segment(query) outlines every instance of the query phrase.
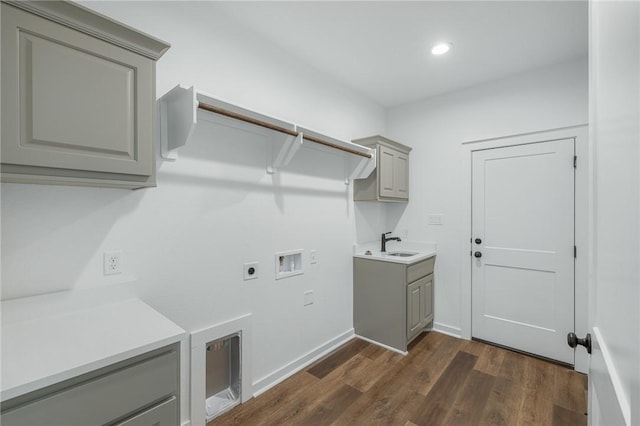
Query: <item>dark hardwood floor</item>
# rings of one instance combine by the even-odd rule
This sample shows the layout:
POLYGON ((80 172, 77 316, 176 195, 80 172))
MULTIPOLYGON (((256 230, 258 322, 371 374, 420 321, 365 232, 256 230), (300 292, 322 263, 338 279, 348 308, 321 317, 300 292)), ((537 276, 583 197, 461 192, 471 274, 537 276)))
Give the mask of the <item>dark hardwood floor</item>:
POLYGON ((207 425, 496 425, 587 425, 586 376, 552 363, 475 341, 465 341, 434 332, 424 333, 413 342, 408 355, 403 356, 358 339, 352 340, 324 358, 259 396, 212 421, 207 425))

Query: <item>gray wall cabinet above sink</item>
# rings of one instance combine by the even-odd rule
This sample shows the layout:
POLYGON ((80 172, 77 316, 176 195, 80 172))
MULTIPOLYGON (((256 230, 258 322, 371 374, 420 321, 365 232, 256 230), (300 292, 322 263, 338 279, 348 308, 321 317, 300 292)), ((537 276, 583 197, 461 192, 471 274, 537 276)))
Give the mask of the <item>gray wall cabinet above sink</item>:
POLYGON ((354 181, 354 201, 363 201, 409 202, 409 154, 412 148, 381 136, 374 136, 355 140, 354 143, 377 149, 376 168, 366 179, 358 179, 354 181))
POLYGON ((354 258, 354 328, 357 335, 396 349, 404 353, 409 343, 433 323, 433 275, 435 256, 424 260, 409 264, 359 258, 354 258))
POLYGON ((15 2, 3 1, 1 5, 2 27, 2 116, 1 170, 3 182, 55 184, 135 188, 155 185, 154 121, 155 117, 155 61, 168 49, 169 45, 70 2, 15 2))

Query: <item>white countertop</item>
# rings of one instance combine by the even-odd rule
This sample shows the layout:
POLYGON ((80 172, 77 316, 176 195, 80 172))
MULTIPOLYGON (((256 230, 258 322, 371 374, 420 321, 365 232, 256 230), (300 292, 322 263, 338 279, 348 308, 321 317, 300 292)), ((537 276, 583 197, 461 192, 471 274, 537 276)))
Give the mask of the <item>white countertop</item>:
POLYGON ((5 301, 1 302, 3 316, 1 342, 2 369, 1 374, 1 400, 4 401, 35 390, 182 340, 186 335, 185 331, 143 302, 137 299, 116 301, 90 306, 85 305, 70 307, 68 302, 62 303, 55 295, 51 297, 41 296, 5 301))
POLYGON ((354 245, 354 257, 359 258, 405 264, 411 264, 435 256, 437 247, 435 243, 428 243, 409 241, 405 242, 389 241, 387 244, 387 252, 380 252, 380 241, 354 245), (415 255, 407 257, 392 256, 390 253, 405 252, 415 253, 415 255), (369 252, 372 254, 365 254, 369 252))

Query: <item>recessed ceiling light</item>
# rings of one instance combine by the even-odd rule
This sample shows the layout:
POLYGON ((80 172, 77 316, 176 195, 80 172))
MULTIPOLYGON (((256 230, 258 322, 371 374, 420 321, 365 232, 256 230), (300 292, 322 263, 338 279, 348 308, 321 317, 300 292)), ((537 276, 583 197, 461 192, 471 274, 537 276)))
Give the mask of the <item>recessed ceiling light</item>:
POLYGON ((439 43, 433 46, 430 52, 434 55, 442 55, 446 53, 452 48, 452 44, 447 42, 443 42, 445 43, 439 43))

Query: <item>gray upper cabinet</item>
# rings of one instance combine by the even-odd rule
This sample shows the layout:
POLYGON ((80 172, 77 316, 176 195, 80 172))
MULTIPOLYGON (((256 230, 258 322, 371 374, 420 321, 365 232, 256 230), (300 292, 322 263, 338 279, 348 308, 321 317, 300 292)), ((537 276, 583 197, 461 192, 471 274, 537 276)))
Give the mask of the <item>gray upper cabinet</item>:
POLYGON ((7 2, 2 2, 2 118, 1 169, 3 182, 59 184, 136 188, 155 185, 154 121, 155 117, 155 61, 168 49, 169 45, 70 2, 7 2))
POLYGON ((381 136, 375 136, 356 140, 352 142, 377 149, 377 161, 376 168, 368 178, 354 180, 354 201, 374 201, 407 202, 409 198, 409 154, 412 148, 381 136))

